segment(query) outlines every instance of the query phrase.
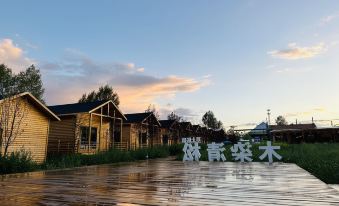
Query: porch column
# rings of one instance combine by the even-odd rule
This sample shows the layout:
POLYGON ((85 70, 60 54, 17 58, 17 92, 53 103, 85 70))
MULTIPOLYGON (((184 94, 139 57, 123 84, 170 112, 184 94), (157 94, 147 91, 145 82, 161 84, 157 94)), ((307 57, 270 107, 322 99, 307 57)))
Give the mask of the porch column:
POLYGON ((102 118, 103 113, 103 109, 101 106, 100 124, 99 127, 99 140, 97 140, 97 146, 98 144, 97 149, 99 152, 100 150, 100 144, 102 136, 102 128, 103 116, 102 118))
POLYGON ((120 122, 120 142, 122 145, 122 129, 123 121, 121 117, 120 122))
POLYGON ((89 127, 88 142, 88 154, 90 152, 91 142, 91 129, 92 117, 92 113, 90 113, 89 123, 89 127))

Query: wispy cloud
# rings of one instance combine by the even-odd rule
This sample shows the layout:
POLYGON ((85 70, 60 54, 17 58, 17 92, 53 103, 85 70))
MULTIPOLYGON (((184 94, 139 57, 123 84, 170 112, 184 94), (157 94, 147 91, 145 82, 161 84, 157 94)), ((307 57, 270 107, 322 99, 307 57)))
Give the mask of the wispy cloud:
POLYGON ((77 101, 81 94, 97 89, 100 85, 109 84, 113 86, 117 91, 121 99, 121 105, 125 112, 129 112, 144 111, 149 104, 155 102, 159 98, 173 98, 179 93, 192 92, 196 91, 208 85, 211 82, 209 77, 196 78, 184 77, 173 75, 165 76, 161 77, 152 75, 146 73, 144 67, 139 67, 133 63, 119 63, 113 62, 103 63, 94 60, 80 52, 72 50, 68 50, 64 58, 57 62, 46 62, 39 65, 43 72, 44 80, 46 87, 47 97, 47 101, 52 104, 61 103, 73 102, 77 101))
POLYGON ((328 15, 322 18, 321 17, 320 24, 321 25, 325 25, 331 22, 339 17, 339 13, 333 13, 335 14, 328 15))
POLYGON ((275 50, 268 52, 268 54, 275 58, 278 58, 292 60, 302 59, 315 57, 316 56, 326 51, 327 49, 324 43, 320 43, 316 45, 307 47, 301 47, 296 45, 298 44, 294 43, 290 43, 289 45, 288 43, 288 49, 276 50, 275 50))
POLYGON ((14 70, 14 72, 18 72, 23 70, 27 68, 29 66, 37 62, 34 61, 34 60, 25 56, 24 53, 23 49, 12 43, 14 42, 10 39, 4 39, 0 40, 0 64, 4 63, 5 64, 14 70))
POLYGON ((161 119, 166 119, 169 113, 170 114, 172 112, 182 117, 184 121, 190 121, 195 124, 199 124, 201 120, 202 114, 202 112, 196 111, 192 109, 183 107, 174 108, 174 105, 169 104, 162 106, 159 111, 161 119))
POLYGON ((296 112, 292 113, 287 113, 283 115, 286 117, 291 118, 300 117, 307 116, 315 114, 323 113, 326 112, 326 109, 322 107, 316 107, 318 108, 314 108, 307 111, 296 112))

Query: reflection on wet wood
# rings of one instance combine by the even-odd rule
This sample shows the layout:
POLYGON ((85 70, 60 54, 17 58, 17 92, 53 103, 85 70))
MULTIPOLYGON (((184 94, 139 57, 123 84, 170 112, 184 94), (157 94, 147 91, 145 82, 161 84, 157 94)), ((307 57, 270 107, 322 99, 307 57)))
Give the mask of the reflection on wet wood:
POLYGON ((92 205, 226 205, 270 205, 274 204, 281 205, 339 205, 339 192, 328 186, 305 171, 293 164, 278 164, 271 166, 261 163, 242 164, 229 162, 221 163, 213 162, 187 163, 165 160, 152 160, 143 162, 95 166, 56 171, 38 172, 7 176, 3 176, 0 182, 0 205, 83 205, 87 204, 92 205))

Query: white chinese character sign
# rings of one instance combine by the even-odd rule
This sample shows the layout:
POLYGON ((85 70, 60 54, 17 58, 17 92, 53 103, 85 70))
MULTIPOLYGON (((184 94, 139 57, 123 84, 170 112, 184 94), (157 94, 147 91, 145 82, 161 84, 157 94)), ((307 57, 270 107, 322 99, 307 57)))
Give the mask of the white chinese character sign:
POLYGON ((267 141, 267 146, 259 146, 260 151, 261 150, 265 150, 264 152, 259 158, 262 160, 267 157, 268 157, 268 161, 270 164, 273 163, 273 156, 277 158, 279 160, 283 159, 281 158, 283 157, 279 155, 275 150, 281 149, 280 148, 280 146, 272 146, 271 141, 267 141))
POLYGON ((251 162, 252 160, 252 151, 250 149, 252 145, 248 142, 245 143, 239 142, 236 144, 235 144, 231 147, 232 155, 233 156, 235 161, 236 161, 240 160, 242 163, 246 161, 251 162))
POLYGON ((213 142, 210 144, 208 144, 208 149, 207 147, 208 154, 208 158, 210 162, 216 160, 216 161, 220 161, 220 158, 222 161, 226 161, 226 158, 224 154, 222 153, 225 151, 224 144, 222 143, 217 143, 213 142))
POLYGON ((199 149, 200 149, 199 142, 200 142, 200 138, 182 138, 182 143, 184 143, 184 147, 183 150, 184 154, 183 161, 199 161, 199 159, 201 156, 199 149))
MULTIPOLYGON (((199 142, 200 144, 200 138, 182 138, 182 143, 184 143, 183 152, 184 152, 183 161, 199 161, 201 156, 199 142)), ((242 143, 244 142, 239 142, 233 145, 230 149, 235 161, 240 161, 241 163, 253 161, 251 148, 253 146, 248 142, 242 143)), ((226 158, 224 154, 225 149, 223 143, 218 143, 212 142, 211 144, 207 144, 208 159, 210 162, 217 161, 226 161, 226 158)), ((280 149, 280 146, 272 146, 271 141, 267 141, 267 146, 259 146, 259 150, 264 150, 263 154, 259 158, 261 161, 267 157, 269 164, 273 163, 273 159, 274 157, 279 160, 283 158, 275 150, 280 149)))

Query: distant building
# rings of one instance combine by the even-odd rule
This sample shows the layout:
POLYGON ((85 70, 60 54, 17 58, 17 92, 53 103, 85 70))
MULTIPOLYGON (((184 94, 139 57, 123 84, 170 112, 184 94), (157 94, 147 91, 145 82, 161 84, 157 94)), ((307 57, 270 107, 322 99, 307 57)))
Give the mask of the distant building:
POLYGON ((160 132, 160 128, 161 124, 153 112, 145 112, 142 113, 125 114, 127 121, 123 125, 122 140, 128 144, 128 149, 135 149, 145 147, 153 146, 162 144, 160 132))
POLYGON ((178 121, 176 120, 160 120, 161 128, 161 135, 163 144, 167 144, 169 145, 176 144, 180 142, 180 125, 178 121))

